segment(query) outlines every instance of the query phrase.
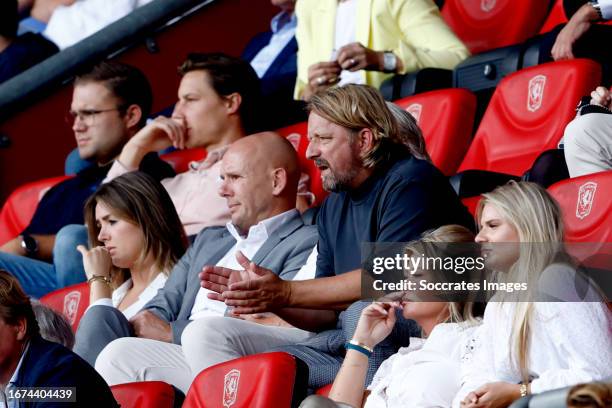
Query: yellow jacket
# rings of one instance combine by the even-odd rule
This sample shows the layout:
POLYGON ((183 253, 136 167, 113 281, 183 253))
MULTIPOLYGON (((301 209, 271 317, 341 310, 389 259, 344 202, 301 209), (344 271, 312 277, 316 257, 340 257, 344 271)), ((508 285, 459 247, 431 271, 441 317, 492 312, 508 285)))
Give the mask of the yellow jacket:
MULTIPOLYGON (((357 8, 356 41, 367 47, 376 51, 384 51, 391 50, 403 63, 403 69, 400 73, 412 72, 422 68, 429 67, 452 69, 469 55, 469 51, 444 22, 437 7, 432 0, 358 0, 357 8)), ((299 100, 308 79, 307 74, 310 65, 323 61, 329 61, 332 55, 334 43, 337 0, 298 0, 296 4, 297 27, 296 34, 298 45, 298 75, 294 97, 299 100)), ((392 74, 361 70, 365 83, 377 87, 392 74)))

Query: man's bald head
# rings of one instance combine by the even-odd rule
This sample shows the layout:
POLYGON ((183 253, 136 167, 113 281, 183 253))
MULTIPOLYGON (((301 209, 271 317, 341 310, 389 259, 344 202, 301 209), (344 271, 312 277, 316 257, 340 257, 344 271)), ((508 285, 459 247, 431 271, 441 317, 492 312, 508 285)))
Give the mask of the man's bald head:
POLYGON ((221 174, 223 181, 219 191, 222 196, 226 198, 234 224, 245 232, 252 226, 263 220, 295 208, 295 204, 300 173, 297 154, 291 143, 284 138, 273 132, 264 132, 242 138, 234 142, 224 155, 221 167, 221 174))
POLYGON ((258 171, 267 171, 280 168, 285 170, 287 177, 287 184, 288 194, 295 198, 300 175, 299 161, 297 153, 292 144, 285 138, 274 132, 261 132, 240 139, 234 142, 229 148, 227 153, 233 152, 242 156, 249 167, 252 167, 258 171))

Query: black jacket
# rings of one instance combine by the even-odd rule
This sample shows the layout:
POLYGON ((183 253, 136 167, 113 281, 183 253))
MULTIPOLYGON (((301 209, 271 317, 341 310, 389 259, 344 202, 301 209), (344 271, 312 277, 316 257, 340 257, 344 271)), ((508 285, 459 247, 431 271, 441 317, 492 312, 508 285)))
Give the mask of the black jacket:
POLYGON ((14 387, 76 387, 76 403, 40 402, 22 402, 21 406, 29 408, 44 408, 69 406, 74 407, 118 407, 109 387, 100 375, 84 360, 70 350, 59 344, 47 341, 38 335, 31 339, 29 347, 20 367, 14 387))

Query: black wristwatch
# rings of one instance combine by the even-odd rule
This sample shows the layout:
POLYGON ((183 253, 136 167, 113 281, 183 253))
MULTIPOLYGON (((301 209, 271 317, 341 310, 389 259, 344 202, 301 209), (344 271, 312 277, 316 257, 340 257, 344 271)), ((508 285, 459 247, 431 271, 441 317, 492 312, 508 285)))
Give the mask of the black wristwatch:
POLYGON ((30 257, 34 257, 38 252, 39 250, 39 246, 37 240, 33 237, 27 234, 23 234, 22 236, 21 234, 21 247, 25 250, 26 256, 30 257))

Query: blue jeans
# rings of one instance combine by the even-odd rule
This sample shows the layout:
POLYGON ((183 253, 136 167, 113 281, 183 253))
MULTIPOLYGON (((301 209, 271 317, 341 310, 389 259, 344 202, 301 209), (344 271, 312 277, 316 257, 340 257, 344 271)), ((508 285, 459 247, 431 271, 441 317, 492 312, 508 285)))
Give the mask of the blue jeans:
POLYGON ((80 245, 88 246, 87 228, 83 225, 67 225, 61 229, 57 234, 53 252, 53 259, 55 270, 57 288, 62 288, 67 286, 85 281, 86 277, 83 265, 82 255, 75 248, 80 245))
POLYGON ((46 262, 12 254, 0 252, 0 269, 6 270, 15 276, 19 281, 26 294, 38 298, 56 289, 57 289, 54 265, 46 262))
POLYGON ((75 249, 78 244, 87 244, 87 235, 86 228, 81 225, 70 225, 61 229, 57 234, 53 251, 54 259, 53 264, 31 258, 0 252, 0 269, 4 269, 10 272, 17 278, 28 295, 38 298, 54 290, 73 284, 86 281, 81 254, 75 249))

